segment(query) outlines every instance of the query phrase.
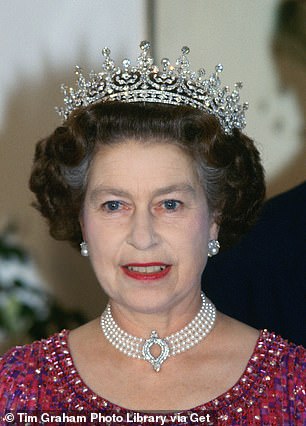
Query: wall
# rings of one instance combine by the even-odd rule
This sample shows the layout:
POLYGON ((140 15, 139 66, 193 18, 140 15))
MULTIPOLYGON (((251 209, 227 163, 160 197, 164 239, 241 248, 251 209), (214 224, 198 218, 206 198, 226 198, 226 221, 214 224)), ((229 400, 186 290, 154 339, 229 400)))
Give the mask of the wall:
MULTIPOLYGON (((274 62, 272 55, 271 40, 276 11, 280 0, 166 0, 155 0, 155 49, 158 57, 168 56, 173 62, 178 57, 181 47, 187 45, 191 48, 190 59, 195 70, 203 66, 210 73, 216 64, 221 62, 224 66, 222 81, 233 88, 234 82, 243 81, 244 85, 241 95, 243 101, 249 101, 250 107, 247 113, 247 123, 246 132, 255 139, 261 152, 267 176, 269 196, 288 189, 306 179, 305 144, 303 117, 295 95, 290 89, 285 93, 280 87, 280 71, 274 62)), ((305 84, 300 86, 300 90, 305 90, 305 84)), ((305 68, 299 73, 305 76, 305 68)))
POLYGON ((74 80, 73 72, 75 64, 83 65, 98 69, 102 60, 101 49, 106 45, 111 47, 115 58, 123 59, 125 55, 135 58, 138 53, 139 41, 147 37, 146 30, 146 3, 142 0, 129 0, 128 7, 126 0, 5 0, 1 2, 0 25, 1 60, 0 77, 1 84, 0 99, 0 168, 1 172, 0 187, 0 230, 9 219, 18 225, 20 237, 33 256, 41 271, 48 287, 58 294, 61 300, 68 306, 79 306, 91 317, 100 312, 104 301, 102 293, 91 271, 88 260, 83 258, 65 243, 53 241, 49 236, 44 221, 30 205, 33 199, 28 187, 28 180, 36 142, 51 132, 61 121, 54 111, 54 106, 63 104, 59 86, 63 82, 72 84, 74 80))

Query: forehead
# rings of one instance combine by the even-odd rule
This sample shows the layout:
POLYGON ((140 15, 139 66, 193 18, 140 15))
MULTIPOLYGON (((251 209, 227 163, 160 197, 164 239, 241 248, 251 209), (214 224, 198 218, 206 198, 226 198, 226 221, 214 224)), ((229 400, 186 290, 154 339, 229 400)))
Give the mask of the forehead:
POLYGON ((195 187, 199 184, 193 161, 181 148, 170 143, 127 140, 107 146, 102 146, 96 154, 91 164, 88 179, 88 188, 98 185, 117 185, 121 187, 131 186, 146 187, 152 188, 163 185, 167 186, 185 182, 195 187))

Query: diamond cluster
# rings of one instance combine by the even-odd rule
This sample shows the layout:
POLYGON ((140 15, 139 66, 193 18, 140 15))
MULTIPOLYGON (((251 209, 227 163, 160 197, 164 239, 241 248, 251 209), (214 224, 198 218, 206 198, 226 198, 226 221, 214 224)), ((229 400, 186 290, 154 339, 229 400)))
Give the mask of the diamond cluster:
POLYGON ((234 128, 242 129, 246 126, 245 113, 248 107, 247 103, 240 104, 240 97, 239 90, 243 87, 241 82, 236 83, 232 92, 228 86, 221 87, 220 74, 224 67, 220 64, 215 67, 215 72, 208 76, 203 68, 196 72, 192 71, 187 57, 191 49, 185 46, 181 50, 181 54, 173 66, 167 58, 162 59, 160 68, 155 64, 150 52, 150 42, 142 41, 140 45, 141 52, 137 59, 137 63, 134 67, 129 59, 124 59, 121 67, 117 66, 112 58, 110 49, 106 47, 102 51, 104 58, 101 71, 97 73, 92 71, 87 80, 84 76, 80 67, 76 66, 76 73, 77 77, 76 88, 72 88, 62 85, 62 89, 64 96, 64 106, 55 109, 65 121, 72 111, 82 106, 86 106, 98 102, 105 102, 118 101, 128 103, 143 102, 190 106, 204 111, 217 117, 226 134, 231 134, 234 128))
POLYGON ((153 330, 149 339, 140 338, 129 334, 120 328, 113 318, 110 305, 109 303, 101 316, 101 327, 104 335, 109 342, 117 349, 129 357, 145 360, 151 363, 155 371, 159 371, 162 363, 170 356, 174 356, 192 348, 207 336, 213 328, 216 320, 216 309, 212 302, 206 298, 203 292, 201 293, 202 303, 201 308, 193 320, 181 330, 164 338, 160 338, 155 330, 153 330), (158 357, 154 357, 150 351, 151 346, 156 344, 160 346, 161 352, 158 357))

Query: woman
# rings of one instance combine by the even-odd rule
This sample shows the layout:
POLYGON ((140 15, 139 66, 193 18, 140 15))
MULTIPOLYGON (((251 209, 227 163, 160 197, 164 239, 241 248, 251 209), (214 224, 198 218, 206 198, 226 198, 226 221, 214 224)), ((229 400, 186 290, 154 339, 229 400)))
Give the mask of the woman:
POLYGON ((85 414, 84 421, 106 421, 102 414, 123 416, 106 420, 113 424, 165 424, 166 420, 171 424, 302 424, 303 410, 301 372, 302 350, 267 331, 258 331, 216 311, 214 305, 201 294, 201 275, 208 257, 218 253, 220 246, 229 244, 254 221, 264 196, 264 180, 258 152, 252 141, 240 131, 244 124, 244 107, 239 104, 238 84, 232 94, 219 83, 220 65, 209 79, 204 79, 202 70, 196 75, 190 70, 186 47, 174 68, 165 58, 160 71, 153 63, 147 42, 143 42, 136 68, 125 59, 122 70, 113 65, 108 48, 104 50, 105 60, 101 73, 92 75, 87 82, 79 70, 78 91, 65 89, 65 107, 59 110, 65 121, 53 134, 38 144, 30 184, 37 197, 37 207, 49 221, 51 234, 58 239, 68 240, 75 246, 81 245, 81 254, 89 257, 98 280, 110 302, 101 317, 71 332, 66 331, 28 346, 14 349, 3 357, 0 390, 2 412, 33 410, 41 422, 41 412, 57 412, 55 422, 68 420, 63 415, 85 414), (158 418, 156 412, 168 413, 158 418))

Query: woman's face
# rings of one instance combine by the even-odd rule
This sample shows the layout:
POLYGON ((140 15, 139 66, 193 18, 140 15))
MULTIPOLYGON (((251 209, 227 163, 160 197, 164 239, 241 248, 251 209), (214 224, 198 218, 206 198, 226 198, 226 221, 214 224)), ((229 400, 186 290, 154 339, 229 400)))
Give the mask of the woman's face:
POLYGON ((150 313, 164 311, 185 298, 194 297, 200 290, 201 275, 207 260, 207 245, 209 240, 217 237, 217 228, 209 211, 205 195, 192 166, 192 161, 179 147, 164 143, 144 143, 125 139, 124 142, 101 148, 96 154, 91 165, 81 222, 84 238, 88 244, 90 257, 97 279, 112 301, 137 312, 150 313))

